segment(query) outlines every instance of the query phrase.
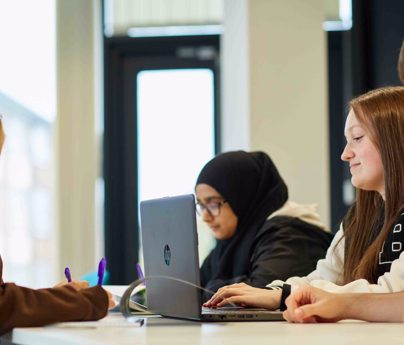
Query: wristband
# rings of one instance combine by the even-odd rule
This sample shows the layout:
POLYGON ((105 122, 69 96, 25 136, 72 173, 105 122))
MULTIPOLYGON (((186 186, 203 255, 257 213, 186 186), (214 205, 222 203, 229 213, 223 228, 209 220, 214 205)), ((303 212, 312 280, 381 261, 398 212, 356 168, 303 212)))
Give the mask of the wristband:
POLYGON ((287 309, 285 302, 287 298, 291 293, 291 285, 287 284, 284 284, 282 288, 282 291, 280 305, 280 310, 283 311, 287 309))

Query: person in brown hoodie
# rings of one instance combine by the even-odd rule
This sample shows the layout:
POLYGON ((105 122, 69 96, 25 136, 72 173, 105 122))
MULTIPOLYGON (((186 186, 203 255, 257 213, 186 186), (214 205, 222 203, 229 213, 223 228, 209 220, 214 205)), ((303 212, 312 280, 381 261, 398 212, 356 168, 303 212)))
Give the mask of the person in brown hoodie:
MULTIPOLYGON (((88 288, 87 282, 74 282, 58 286, 53 288, 41 289, 36 290, 19 286, 13 283, 5 283, 3 280, 3 263, 0 256, 0 334, 3 334, 15 327, 43 326, 51 323, 69 321, 82 321, 97 320, 103 318, 107 313, 108 307, 114 305, 112 295, 99 286, 88 288)), ((5 139, 5 135, 3 130, 2 121, 0 115, 0 154, 5 139)))

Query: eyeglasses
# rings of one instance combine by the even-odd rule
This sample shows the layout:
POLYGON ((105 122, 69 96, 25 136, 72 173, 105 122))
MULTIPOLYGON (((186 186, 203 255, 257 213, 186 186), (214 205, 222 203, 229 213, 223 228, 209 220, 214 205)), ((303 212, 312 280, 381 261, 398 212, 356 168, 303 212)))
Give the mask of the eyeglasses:
POLYGON ((199 216, 203 216, 203 214, 206 210, 211 217, 215 217, 220 215, 221 208, 223 204, 224 204, 228 201, 224 200, 223 201, 215 202, 210 202, 206 205, 201 203, 200 202, 196 203, 196 211, 199 216))

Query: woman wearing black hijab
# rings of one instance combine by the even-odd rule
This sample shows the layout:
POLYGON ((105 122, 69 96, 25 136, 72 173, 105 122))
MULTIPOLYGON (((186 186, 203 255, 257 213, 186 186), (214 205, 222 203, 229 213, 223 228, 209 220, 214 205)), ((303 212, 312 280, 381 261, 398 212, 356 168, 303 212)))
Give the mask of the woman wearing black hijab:
MULTIPOLYGON (((212 231, 217 241, 216 246, 205 260, 201 268, 201 285, 212 292, 225 285, 242 282, 258 287, 264 287, 268 281, 307 274, 313 270, 318 260, 324 257, 332 238, 320 221, 314 205, 299 205, 288 201, 287 187, 269 156, 263 152, 252 152, 237 151, 220 154, 207 163, 199 174, 196 184, 197 210, 212 231)), ((204 300, 210 298, 210 294, 205 293, 204 300)))

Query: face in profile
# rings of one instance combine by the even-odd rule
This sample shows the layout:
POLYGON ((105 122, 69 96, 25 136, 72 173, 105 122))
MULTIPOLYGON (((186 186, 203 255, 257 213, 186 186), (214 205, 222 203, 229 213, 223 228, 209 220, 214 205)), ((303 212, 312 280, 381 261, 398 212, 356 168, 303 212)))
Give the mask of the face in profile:
POLYGON ((371 139, 369 131, 357 120, 355 113, 351 110, 347 118, 345 126, 345 135, 347 143, 341 157, 342 160, 349 163, 350 171, 352 176, 351 181, 354 186, 363 190, 372 191, 378 191, 383 197, 385 192, 384 177, 384 172, 380 154, 377 148, 371 139))
POLYGON ((214 237, 219 240, 223 240, 230 239, 235 233, 237 227, 238 219, 228 202, 223 197, 223 196, 212 187, 206 184, 198 184, 195 188, 198 205, 198 212, 201 216, 204 222, 206 222, 209 227, 212 231, 214 237))

